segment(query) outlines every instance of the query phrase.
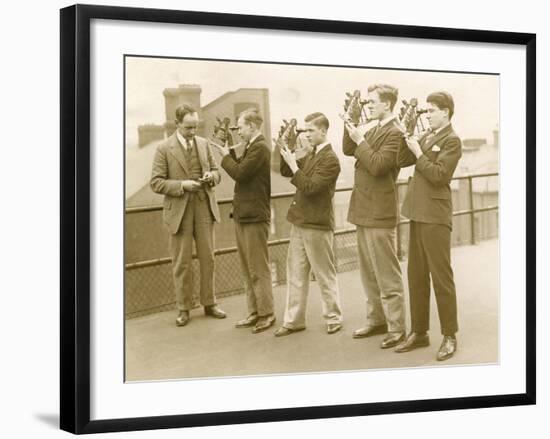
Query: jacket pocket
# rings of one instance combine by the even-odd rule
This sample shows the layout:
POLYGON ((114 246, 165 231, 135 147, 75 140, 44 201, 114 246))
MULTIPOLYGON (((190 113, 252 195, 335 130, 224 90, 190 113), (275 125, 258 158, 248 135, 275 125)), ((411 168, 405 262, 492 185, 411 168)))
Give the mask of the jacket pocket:
POLYGON ((451 194, 450 190, 445 189, 443 190, 435 191, 431 193, 431 198, 435 199, 446 200, 450 200, 451 198, 451 194))
POLYGON ((372 189, 372 195, 373 217, 376 219, 381 219, 392 218, 396 216, 396 202, 394 189, 391 188, 387 189, 372 189))

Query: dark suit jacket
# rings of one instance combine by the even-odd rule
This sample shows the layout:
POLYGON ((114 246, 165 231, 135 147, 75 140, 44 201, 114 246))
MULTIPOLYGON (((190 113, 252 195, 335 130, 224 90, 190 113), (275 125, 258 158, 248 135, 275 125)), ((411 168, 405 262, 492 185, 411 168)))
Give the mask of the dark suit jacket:
POLYGON ((339 160, 329 143, 314 155, 310 153, 298 161, 299 170, 294 174, 281 156, 281 174, 286 177, 292 177, 290 181, 297 189, 287 215, 287 220, 296 225, 308 228, 334 230, 334 215, 333 200, 337 178, 341 170, 339 160))
POLYGON ((430 139, 426 134, 419 140, 423 153, 418 160, 406 145, 400 148, 398 154, 398 166, 405 167, 416 164, 414 174, 409 180, 407 192, 402 208, 403 214, 413 221, 446 225, 452 228, 452 196, 450 186, 450 182, 462 153, 462 146, 461 141, 450 124, 430 139))
POLYGON ((221 165, 235 181, 233 205, 233 219, 240 223, 269 222, 271 218, 270 198, 271 194, 270 166, 271 152, 263 135, 259 135, 248 147, 241 157, 237 159, 233 152, 223 158, 221 165))
MULTIPOLYGON (((154 193, 164 194, 163 212, 164 222, 172 234, 177 234, 189 199, 189 194, 181 189, 181 181, 190 178, 187 160, 175 133, 159 145, 154 156, 150 186, 154 193)), ((195 140, 203 174, 208 170, 214 174, 215 184, 219 183, 221 178, 209 144, 207 139, 196 136, 195 140)), ((220 216, 214 189, 205 185, 205 190, 208 197, 211 211, 215 221, 220 222, 220 216)))
POLYGON ((398 221, 398 198, 396 181, 399 171, 396 161, 398 148, 404 142, 402 133, 395 125, 395 121, 391 121, 379 128, 373 128, 366 132, 364 141, 358 145, 350 138, 348 132, 344 129, 343 146, 343 154, 356 157, 354 185, 350 200, 348 215, 348 221, 353 224, 368 227, 392 228, 396 226, 398 221))

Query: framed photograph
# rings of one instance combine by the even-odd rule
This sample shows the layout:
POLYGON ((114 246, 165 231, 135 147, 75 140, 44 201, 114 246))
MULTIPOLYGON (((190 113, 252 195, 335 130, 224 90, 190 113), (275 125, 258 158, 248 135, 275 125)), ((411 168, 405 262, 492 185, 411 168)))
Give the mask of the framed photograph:
POLYGON ((535 137, 535 82, 536 36, 532 34, 183 11, 76 5, 61 11, 61 428, 74 434, 534 404, 535 399, 535 137))

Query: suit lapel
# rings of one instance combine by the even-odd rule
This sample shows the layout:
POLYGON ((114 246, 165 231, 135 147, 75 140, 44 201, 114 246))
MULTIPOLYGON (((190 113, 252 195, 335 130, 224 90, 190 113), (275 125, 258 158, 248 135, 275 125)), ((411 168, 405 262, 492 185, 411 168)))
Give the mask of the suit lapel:
POLYGON ((448 126, 447 126, 438 133, 431 137, 432 138, 427 138, 427 135, 424 139, 424 143, 421 147, 422 151, 425 152, 431 150, 432 146, 445 137, 452 131, 452 127, 450 123, 448 126))
POLYGON ((327 144, 324 148, 317 152, 314 156, 310 156, 306 162, 304 168, 304 173, 308 173, 310 170, 314 168, 315 164, 319 161, 320 157, 324 152, 327 148, 331 147, 331 145, 327 144))
POLYGON ((206 144, 206 140, 203 139, 198 137, 195 137, 195 142, 196 142, 199 159, 201 165, 202 173, 203 174, 207 171, 209 171, 209 166, 207 158, 206 144))
POLYGON ((394 119, 387 123, 383 126, 379 126, 377 130, 370 135, 370 137, 368 141, 369 145, 374 145, 388 130, 391 125, 393 125, 393 121, 396 119, 394 119))
POLYGON ((262 140, 263 142, 264 138, 262 134, 259 134, 250 145, 248 145, 247 149, 246 147, 242 155, 239 159, 239 160, 243 160, 247 153, 249 148, 254 144, 259 141, 262 140))
POLYGON ((183 146, 181 146, 177 138, 176 133, 174 133, 171 139, 170 149, 170 153, 178 162, 184 170, 186 174, 189 174, 189 170, 188 166, 187 161, 182 150, 183 146))

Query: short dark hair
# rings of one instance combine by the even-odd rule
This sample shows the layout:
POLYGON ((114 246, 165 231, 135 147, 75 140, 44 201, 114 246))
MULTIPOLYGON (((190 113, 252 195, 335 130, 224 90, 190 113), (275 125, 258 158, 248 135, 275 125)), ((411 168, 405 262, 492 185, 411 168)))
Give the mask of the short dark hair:
POLYGON ((441 91, 431 93, 427 98, 426 101, 435 105, 441 110, 448 109, 449 120, 451 119, 454 113, 454 101, 452 97, 448 92, 441 91))
POLYGON ((376 91, 378 93, 379 97, 382 102, 389 102, 390 106, 390 110, 393 111, 393 110, 398 98, 398 90, 397 88, 387 84, 374 84, 368 87, 368 92, 376 91))
POLYGON ((314 112, 305 117, 305 122, 308 123, 310 122, 318 128, 325 128, 325 130, 328 130, 329 126, 329 122, 327 118, 323 113, 319 112, 314 112))
POLYGON ((197 113, 196 109, 190 105, 188 104, 182 104, 181 106, 177 107, 175 114, 176 115, 176 119, 178 123, 182 123, 185 116, 189 114, 197 113))
POLYGON ((260 128, 263 122, 263 119, 260 114, 258 109, 254 108, 250 108, 245 110, 240 113, 239 118, 242 118, 245 123, 249 125, 253 125, 257 127, 258 128, 260 128))

